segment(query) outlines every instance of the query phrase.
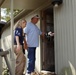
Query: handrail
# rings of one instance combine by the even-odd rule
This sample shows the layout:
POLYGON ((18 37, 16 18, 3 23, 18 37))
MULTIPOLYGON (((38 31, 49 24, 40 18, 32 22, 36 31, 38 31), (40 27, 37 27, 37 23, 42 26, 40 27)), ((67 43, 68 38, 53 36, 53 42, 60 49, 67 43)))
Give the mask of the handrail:
POLYGON ((3 51, 1 48, 0 51, 0 56, 2 56, 2 57, 10 53, 8 52, 10 51, 3 51))
POLYGON ((10 75, 14 75, 12 74, 12 70, 9 63, 7 56, 8 53, 9 55, 9 50, 5 51, 2 50, 4 49, 0 49, 0 55, 2 58, 3 56, 5 60, 10 73, 10 75))

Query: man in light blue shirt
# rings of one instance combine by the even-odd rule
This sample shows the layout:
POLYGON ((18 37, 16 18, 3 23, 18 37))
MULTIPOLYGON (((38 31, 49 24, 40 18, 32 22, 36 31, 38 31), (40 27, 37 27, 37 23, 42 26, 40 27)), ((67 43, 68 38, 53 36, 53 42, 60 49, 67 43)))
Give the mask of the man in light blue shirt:
POLYGON ((31 22, 29 22, 28 24, 27 22, 27 27, 25 28, 25 32, 27 36, 27 41, 28 47, 38 47, 39 45, 39 35, 43 34, 42 33, 38 27, 31 22))
POLYGON ((37 27, 36 23, 38 22, 39 18, 39 17, 40 16, 36 15, 31 18, 31 22, 27 23, 26 27, 24 31, 24 32, 27 37, 27 45, 28 49, 27 47, 28 55, 28 64, 27 71, 27 75, 30 75, 33 71, 34 73, 35 65, 35 58, 36 60, 35 55, 36 47, 40 46, 39 45, 39 35, 43 35, 43 34, 39 28, 37 27))

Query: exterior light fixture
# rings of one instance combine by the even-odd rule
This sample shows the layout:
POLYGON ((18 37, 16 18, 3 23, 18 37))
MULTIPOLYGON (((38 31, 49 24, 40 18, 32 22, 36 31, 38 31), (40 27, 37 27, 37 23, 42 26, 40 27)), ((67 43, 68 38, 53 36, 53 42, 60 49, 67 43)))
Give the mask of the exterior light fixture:
POLYGON ((52 0, 52 2, 53 6, 58 7, 61 3, 62 5, 63 0, 52 0))

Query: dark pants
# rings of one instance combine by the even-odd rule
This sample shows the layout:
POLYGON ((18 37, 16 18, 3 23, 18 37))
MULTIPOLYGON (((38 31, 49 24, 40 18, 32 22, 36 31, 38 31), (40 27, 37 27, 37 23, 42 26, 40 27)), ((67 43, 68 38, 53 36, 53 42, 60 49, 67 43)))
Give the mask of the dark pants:
POLYGON ((35 66, 35 55, 36 47, 28 47, 28 63, 27 72, 29 73, 34 72, 35 66))

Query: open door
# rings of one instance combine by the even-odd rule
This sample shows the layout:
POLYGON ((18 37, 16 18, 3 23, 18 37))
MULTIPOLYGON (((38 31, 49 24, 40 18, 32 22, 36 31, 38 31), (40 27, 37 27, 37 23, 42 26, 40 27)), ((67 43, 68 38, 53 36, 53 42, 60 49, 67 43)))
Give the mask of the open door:
MULTIPOLYGON (((42 70, 51 71, 51 72, 55 72, 55 67, 54 54, 54 36, 52 37, 46 36, 44 41, 43 39, 41 45, 42 49, 41 47, 41 51, 42 61, 41 59, 42 63, 42 70)), ((53 8, 50 8, 50 7, 46 9, 41 11, 42 20, 41 23, 41 27, 42 31, 46 32, 47 34, 49 31, 54 32, 54 28, 53 15, 53 8)))

